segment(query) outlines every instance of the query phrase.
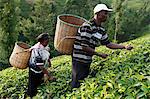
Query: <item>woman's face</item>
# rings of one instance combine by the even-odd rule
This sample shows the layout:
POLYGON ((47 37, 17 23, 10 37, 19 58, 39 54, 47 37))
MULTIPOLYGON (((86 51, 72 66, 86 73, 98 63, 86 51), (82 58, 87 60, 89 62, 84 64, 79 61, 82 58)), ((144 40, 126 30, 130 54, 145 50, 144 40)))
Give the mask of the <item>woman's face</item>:
POLYGON ((46 47, 48 45, 49 41, 50 40, 44 40, 41 42, 44 47, 46 47))

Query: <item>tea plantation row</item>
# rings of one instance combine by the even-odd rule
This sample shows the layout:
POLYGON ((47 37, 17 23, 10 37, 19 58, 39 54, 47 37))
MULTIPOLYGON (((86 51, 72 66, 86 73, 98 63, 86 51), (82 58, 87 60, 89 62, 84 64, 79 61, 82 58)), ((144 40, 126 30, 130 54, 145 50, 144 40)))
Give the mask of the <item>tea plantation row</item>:
MULTIPOLYGON (((91 66, 91 72, 89 76, 83 81, 81 81, 82 83, 81 87, 77 89, 71 89, 70 85, 71 79, 71 57, 69 56, 60 56, 52 59, 52 67, 48 70, 58 79, 54 82, 50 82, 42 84, 38 89, 38 94, 33 98, 38 99, 51 99, 49 98, 58 99, 81 99, 79 98, 86 99, 101 99, 105 98, 114 99, 150 99, 150 35, 145 36, 125 43, 123 44, 129 44, 133 45, 134 49, 130 51, 124 50, 112 50, 102 46, 98 48, 97 49, 98 52, 104 52, 110 55, 107 59, 103 59, 94 55, 93 59, 94 57, 93 62, 91 66)), ((28 74, 28 69, 21 70, 12 67, 7 69, 0 71, 0 97, 3 98, 12 98, 14 99, 19 98, 23 98, 24 92, 25 92, 27 88, 28 74)))

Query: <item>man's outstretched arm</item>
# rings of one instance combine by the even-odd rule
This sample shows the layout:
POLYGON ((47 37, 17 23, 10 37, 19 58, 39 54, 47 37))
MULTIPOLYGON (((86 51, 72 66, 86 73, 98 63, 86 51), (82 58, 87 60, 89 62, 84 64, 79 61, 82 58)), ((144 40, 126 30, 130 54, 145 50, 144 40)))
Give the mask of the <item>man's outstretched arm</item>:
POLYGON ((105 46, 111 49, 124 49, 131 50, 133 47, 130 45, 125 46, 123 45, 112 43, 110 43, 105 46))

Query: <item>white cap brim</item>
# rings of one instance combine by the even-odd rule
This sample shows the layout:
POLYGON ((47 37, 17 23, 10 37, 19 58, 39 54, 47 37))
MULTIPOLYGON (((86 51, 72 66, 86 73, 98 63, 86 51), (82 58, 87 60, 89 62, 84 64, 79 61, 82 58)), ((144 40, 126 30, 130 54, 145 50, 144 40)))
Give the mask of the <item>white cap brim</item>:
POLYGON ((105 11, 110 11, 108 12, 114 11, 112 9, 108 9, 105 11))

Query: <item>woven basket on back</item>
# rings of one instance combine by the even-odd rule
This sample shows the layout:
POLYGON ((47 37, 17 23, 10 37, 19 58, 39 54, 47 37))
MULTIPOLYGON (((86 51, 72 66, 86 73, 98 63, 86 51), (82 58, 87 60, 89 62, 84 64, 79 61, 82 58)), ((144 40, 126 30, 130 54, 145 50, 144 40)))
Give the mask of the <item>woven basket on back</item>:
POLYGON ((73 46, 76 36, 78 28, 86 21, 87 21, 87 20, 81 17, 73 15, 67 14, 61 14, 63 15, 59 15, 57 18, 57 22, 56 29, 55 33, 54 46, 56 49, 58 51, 63 54, 71 54, 72 52, 73 46))
POLYGON ((14 67, 18 68, 23 69, 27 68, 29 59, 31 54, 29 50, 30 47, 28 47, 30 46, 25 43, 21 42, 17 42, 16 41, 15 46, 9 60, 10 64, 14 67))

